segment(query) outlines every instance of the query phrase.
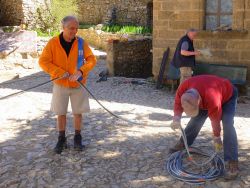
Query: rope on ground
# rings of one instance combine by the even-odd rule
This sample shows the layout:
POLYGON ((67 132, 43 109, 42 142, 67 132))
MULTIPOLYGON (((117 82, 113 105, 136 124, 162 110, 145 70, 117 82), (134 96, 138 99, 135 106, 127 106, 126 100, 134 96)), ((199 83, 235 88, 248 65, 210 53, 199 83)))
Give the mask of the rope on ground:
POLYGON ((141 125, 139 122, 128 120, 130 119, 124 118, 112 112, 103 105, 94 95, 86 86, 79 81, 78 82, 82 88, 86 90, 95 101, 107 112, 111 115, 118 119, 122 120, 130 124, 141 125))
POLYGON ((0 87, 2 87, 6 85, 13 84, 24 81, 30 80, 31 78, 35 78, 48 77, 49 79, 49 76, 45 75, 38 75, 36 76, 32 76, 21 78, 19 78, 11 80, 5 81, 0 83, 0 87))
POLYGON ((192 148, 190 149, 187 143, 187 140, 186 135, 182 127, 181 128, 181 132, 185 147, 185 150, 179 151, 172 154, 170 156, 167 162, 166 167, 166 168, 170 175, 177 179, 187 183, 190 184, 200 185, 206 183, 204 182, 214 180, 216 179, 224 174, 225 167, 223 159, 216 153, 210 154, 212 153, 206 153, 203 151, 197 148, 192 148), (192 165, 197 167, 200 168, 200 172, 198 173, 191 170, 186 169, 185 167, 184 160, 187 159, 192 165), (193 159, 192 154, 196 154, 200 156, 208 158, 205 162, 199 163, 198 163, 193 159))
POLYGON ((56 78, 45 82, 29 88, 23 90, 18 92, 14 93, 11 94, 0 98, 0 100, 8 99, 8 98, 16 96, 24 93, 28 91, 42 86, 52 82, 61 78, 56 78))
MULTIPOLYGON (((135 121, 132 121, 128 119, 122 117, 112 112, 103 105, 92 93, 86 86, 79 81, 78 82, 82 88, 84 88, 98 104, 106 111, 111 115, 118 119, 122 120, 130 124, 133 124, 140 125, 140 123, 135 121)), ((57 78, 56 78, 43 83, 37 85, 26 89, 18 92, 14 93, 11 94, 0 98, 0 100, 9 99, 7 98, 13 97, 19 95, 28 91, 42 86, 52 82, 56 80, 61 79, 61 77, 57 78)))

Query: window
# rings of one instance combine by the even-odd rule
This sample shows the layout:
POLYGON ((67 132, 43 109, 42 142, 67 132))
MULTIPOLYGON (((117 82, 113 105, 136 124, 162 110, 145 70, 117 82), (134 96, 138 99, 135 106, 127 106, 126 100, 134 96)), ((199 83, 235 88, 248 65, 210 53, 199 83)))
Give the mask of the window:
POLYGON ((232 26, 232 11, 233 13, 232 4, 232 0, 206 0, 206 1, 205 28, 207 30, 214 30, 219 27, 227 27, 227 28, 232 26))

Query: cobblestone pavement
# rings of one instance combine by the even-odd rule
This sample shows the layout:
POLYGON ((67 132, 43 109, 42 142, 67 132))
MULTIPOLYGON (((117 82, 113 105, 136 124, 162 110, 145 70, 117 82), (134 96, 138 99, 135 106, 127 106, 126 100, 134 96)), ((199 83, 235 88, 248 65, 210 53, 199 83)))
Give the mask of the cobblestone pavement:
MULTIPOLYGON (((155 90, 155 85, 151 83, 139 85, 129 83, 126 78, 108 78, 108 81, 97 83, 98 73, 102 70, 105 64, 104 60, 99 60, 98 65, 89 77, 88 87, 104 105, 114 112, 126 118, 139 120, 142 125, 131 125, 113 118, 99 107, 94 100, 90 100, 92 112, 84 115, 83 140, 87 147, 85 151, 79 153, 72 149, 74 131, 72 125, 72 113, 68 114, 67 138, 71 147, 60 155, 55 155, 52 150, 57 140, 56 123, 55 116, 49 111, 52 85, 50 84, 18 96, 0 102, 0 187, 18 187, 22 188, 33 187, 60 187, 115 188, 140 187, 144 188, 167 187, 183 188, 192 187, 170 177, 165 171, 165 166, 168 148, 175 143, 179 136, 179 132, 173 132, 169 127, 172 114, 172 109, 174 96, 166 90, 155 90)), ((235 122, 239 140, 240 163, 241 175, 236 181, 225 182, 221 179, 207 184, 203 187, 217 188, 215 187, 230 188, 250 187, 250 164, 249 160, 250 154, 250 117, 249 100, 244 104, 239 104, 238 110, 235 122)), ((38 70, 19 70, 22 79, 0 86, 0 97, 48 80, 48 76, 38 70)), ((208 120, 194 144, 212 147, 211 136, 211 128, 208 120)))

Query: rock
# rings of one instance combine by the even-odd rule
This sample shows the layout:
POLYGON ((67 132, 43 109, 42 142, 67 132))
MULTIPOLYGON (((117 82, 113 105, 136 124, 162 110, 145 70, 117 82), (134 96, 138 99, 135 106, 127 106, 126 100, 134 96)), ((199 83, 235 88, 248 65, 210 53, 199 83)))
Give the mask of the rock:
POLYGON ((8 172, 8 169, 6 168, 2 169, 1 168, 0 175, 1 176, 8 172))
POLYGON ((38 181, 38 187, 48 187, 47 183, 45 182, 43 178, 39 178, 38 181))
POLYGON ((41 152, 30 152, 28 153, 27 154, 27 160, 31 161, 35 159, 34 158, 38 157, 40 153, 41 152))
POLYGON ((37 172, 35 171, 37 170, 30 170, 27 175, 32 178, 32 177, 36 177, 37 172))
MULTIPOLYGON (((9 187, 17 184, 21 182, 19 179, 10 179, 12 180, 8 180, 3 183, 4 187, 9 187)), ((0 188, 1 186, 3 184, 0 184, 0 188)))
POLYGON ((16 149, 16 147, 14 146, 9 146, 1 148, 4 150, 2 151, 15 151, 16 149))
POLYGON ((149 171, 147 170, 151 167, 148 165, 144 166, 143 169, 142 167, 140 171, 144 172, 149 171))
POLYGON ((41 144, 36 144, 34 147, 34 149, 39 150, 43 149, 43 145, 41 144))
POLYGON ((6 50, 4 51, 0 51, 0 59, 3 59, 7 57, 8 53, 6 50))
POLYGON ((218 187, 225 188, 233 187, 232 186, 232 181, 225 182, 227 181, 222 181, 217 183, 218 187))
POLYGON ((48 158, 40 158, 36 160, 35 159, 35 163, 49 163, 53 161, 52 159, 48 158))
POLYGON ((22 180, 19 186, 19 188, 27 188, 28 182, 27 180, 22 180))

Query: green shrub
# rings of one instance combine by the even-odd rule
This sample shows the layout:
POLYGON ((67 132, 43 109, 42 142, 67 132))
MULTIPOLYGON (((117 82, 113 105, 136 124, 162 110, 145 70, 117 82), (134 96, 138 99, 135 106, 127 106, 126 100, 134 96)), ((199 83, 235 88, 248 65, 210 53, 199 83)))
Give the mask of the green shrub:
POLYGON ((37 29, 34 31, 36 31, 38 36, 41 37, 51 37, 56 36, 60 34, 60 31, 56 31, 46 32, 39 30, 41 29, 37 29))
POLYGON ((102 27, 102 31, 115 33, 119 33, 136 34, 145 34, 152 33, 152 29, 147 27, 140 26, 126 25, 125 26, 119 25, 105 25, 102 27))
POLYGON ((9 33, 14 31, 15 29, 15 27, 13 26, 6 26, 2 28, 5 33, 9 33))
POLYGON ((36 15, 35 15, 37 26, 35 27, 44 33, 45 33, 49 31, 51 32, 55 31, 59 31, 62 18, 66 16, 67 15, 74 15, 77 11, 77 5, 76 0, 44 0, 45 5, 41 6, 36 9, 36 15))

